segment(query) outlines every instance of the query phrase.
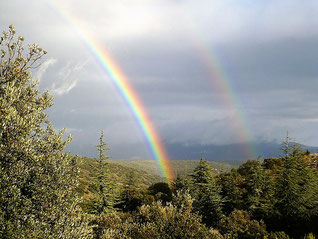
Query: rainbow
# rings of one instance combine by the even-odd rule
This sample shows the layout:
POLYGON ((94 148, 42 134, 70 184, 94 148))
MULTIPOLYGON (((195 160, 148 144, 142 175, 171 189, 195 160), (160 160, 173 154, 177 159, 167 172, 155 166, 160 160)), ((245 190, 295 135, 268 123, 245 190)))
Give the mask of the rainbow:
POLYGON ((163 178, 169 182, 174 178, 174 173, 169 161, 169 158, 161 139, 154 126, 149 116, 138 95, 121 69, 109 52, 95 39, 82 28, 79 20, 63 7, 61 3, 56 0, 48 0, 48 5, 64 19, 79 36, 95 57, 101 67, 110 78, 131 110, 147 141, 149 147, 153 156, 156 161, 163 178))
POLYGON ((243 109, 242 105, 234 90, 230 79, 220 63, 220 61, 214 51, 205 40, 202 33, 198 32, 198 28, 194 26, 194 22, 192 21, 188 24, 190 33, 189 37, 195 49, 206 69, 212 83, 212 87, 216 88, 219 93, 221 93, 221 99, 226 106, 231 110, 235 122, 235 126, 232 126, 240 142, 244 143, 244 148, 242 149, 247 159, 258 157, 259 155, 255 145, 252 144, 253 140, 253 137, 242 109, 243 109))

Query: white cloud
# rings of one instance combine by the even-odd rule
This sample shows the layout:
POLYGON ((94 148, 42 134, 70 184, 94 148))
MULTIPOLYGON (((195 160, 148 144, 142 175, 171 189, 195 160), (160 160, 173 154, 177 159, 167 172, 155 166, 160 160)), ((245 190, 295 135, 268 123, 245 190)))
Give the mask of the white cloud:
POLYGON ((73 66, 70 62, 58 72, 59 80, 55 82, 54 82, 50 88, 50 90, 54 95, 58 95, 60 96, 69 93, 77 84, 79 80, 77 73, 78 73, 83 70, 88 61, 88 60, 85 61, 77 64, 73 66))
POLYGON ((57 60, 53 58, 51 58, 49 59, 42 64, 41 65, 38 70, 35 77, 38 81, 41 81, 43 76, 49 67, 53 65, 57 62, 57 60))

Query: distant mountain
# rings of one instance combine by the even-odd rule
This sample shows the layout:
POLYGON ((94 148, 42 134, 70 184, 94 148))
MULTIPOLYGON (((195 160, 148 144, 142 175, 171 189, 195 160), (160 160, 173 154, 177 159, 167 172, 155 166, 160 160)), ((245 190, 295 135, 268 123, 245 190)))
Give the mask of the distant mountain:
MULTIPOLYGON (((175 143, 166 145, 168 153, 171 159, 176 160, 194 160, 203 157, 208 160, 220 162, 226 162, 234 165, 238 165, 247 160, 252 158, 256 158, 260 156, 262 158, 278 157, 284 154, 281 149, 283 145, 271 142, 267 142, 265 143, 251 143, 249 144, 243 143, 224 145, 205 145, 195 144, 189 145, 179 144, 175 143), (252 149, 253 153, 254 152, 252 156, 246 152, 246 148, 247 150, 252 149)), ((302 149, 307 150, 307 148, 310 152, 314 153, 318 152, 318 147, 308 146, 304 145, 300 145, 302 149)))

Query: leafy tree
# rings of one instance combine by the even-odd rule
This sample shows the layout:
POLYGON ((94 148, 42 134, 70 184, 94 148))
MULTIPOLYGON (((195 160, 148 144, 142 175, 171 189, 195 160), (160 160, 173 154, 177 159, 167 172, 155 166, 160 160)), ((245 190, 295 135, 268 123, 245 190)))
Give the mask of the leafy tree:
POLYGON ((239 210, 234 210, 227 218, 223 218, 220 222, 218 226, 219 229, 222 234, 224 234, 225 238, 229 238, 252 239, 257 239, 257 238, 261 239, 266 238, 267 234, 266 229, 266 227, 263 221, 259 222, 255 220, 251 220, 250 216, 248 212, 239 210))
POLYGON ((315 239, 316 238, 314 234, 312 233, 310 233, 306 235, 305 234, 304 239, 315 239))
POLYGON ((169 203, 165 206, 159 201, 154 202, 150 205, 144 205, 135 213, 131 215, 125 214, 112 214, 104 215, 103 221, 100 221, 100 229, 95 231, 100 233, 97 238, 111 238, 115 239, 128 238, 142 238, 146 239, 150 238, 159 239, 188 238, 217 239, 221 239, 222 235, 216 230, 207 228, 201 221, 200 216, 192 212, 192 205, 193 201, 188 193, 178 193, 174 198, 172 203, 169 203))
POLYGON ((150 193, 150 195, 153 195, 156 200, 160 200, 165 203, 170 202, 172 199, 172 191, 168 183, 162 182, 158 182, 160 183, 156 183, 150 186, 148 189, 150 193))
POLYGON ((278 232, 270 232, 268 236, 268 239, 290 239, 290 238, 284 231, 280 231, 278 232))
POLYGON ((63 140, 64 129, 56 133, 49 121, 44 111, 52 105, 52 98, 47 91, 41 94, 37 88, 38 82, 34 81, 29 70, 36 67, 37 62, 46 53, 37 44, 30 45, 25 55, 23 44, 24 39, 21 35, 16 41, 14 27, 10 24, 8 32, 3 32, 0 42, 1 53, 0 66, 0 201, 0 238, 89 238, 87 226, 81 218, 81 212, 78 206, 78 199, 74 189, 78 183, 78 176, 77 159, 64 152, 65 147, 71 139, 63 140))

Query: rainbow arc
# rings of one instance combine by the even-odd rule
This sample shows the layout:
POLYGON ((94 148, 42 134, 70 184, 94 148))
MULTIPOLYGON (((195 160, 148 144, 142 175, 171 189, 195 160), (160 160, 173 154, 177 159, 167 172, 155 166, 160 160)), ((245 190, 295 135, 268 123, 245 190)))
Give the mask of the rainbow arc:
MULTIPOLYGON (((103 70, 110 78, 129 107, 147 141, 149 147, 162 175, 168 182, 175 177, 174 173, 169 161, 169 158, 162 141, 151 120, 137 93, 122 70, 119 65, 103 45, 84 29, 77 18, 63 6, 62 1, 56 0, 47 0, 48 4, 63 18, 78 35, 93 54, 103 70)), ((201 35, 192 24, 194 23, 190 20, 189 28, 193 34, 190 38, 192 39, 202 62, 206 67, 214 86, 223 96, 222 101, 234 112, 235 120, 238 126, 234 130, 241 141, 246 143, 244 150, 247 157, 251 158, 257 156, 257 151, 250 142, 252 141, 252 135, 247 125, 244 114, 240 111, 241 107, 238 98, 235 93, 230 80, 225 73, 216 55, 208 46, 201 35)))
POLYGON ((162 141, 151 120, 136 91, 130 83, 127 77, 121 69, 119 65, 107 50, 82 27, 78 19, 65 9, 59 1, 55 0, 52 0, 48 2, 53 9, 64 19, 79 36, 95 57, 104 71, 110 78, 127 104, 141 129, 142 132, 147 140, 149 147, 153 156, 156 161, 162 176, 164 178, 169 182, 174 178, 174 173, 169 161, 168 155, 162 141))

